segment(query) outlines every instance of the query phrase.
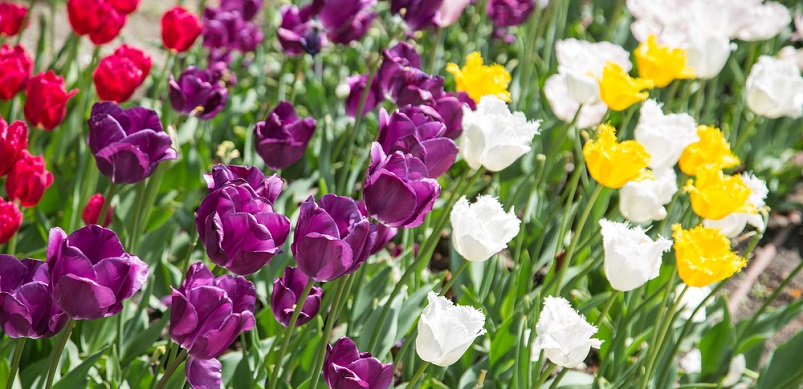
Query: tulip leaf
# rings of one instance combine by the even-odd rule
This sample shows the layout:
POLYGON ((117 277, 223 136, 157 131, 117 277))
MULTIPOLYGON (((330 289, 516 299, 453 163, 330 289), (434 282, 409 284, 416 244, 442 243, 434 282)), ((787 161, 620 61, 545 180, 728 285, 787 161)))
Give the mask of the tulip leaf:
POLYGON ((365 323, 364 330, 360 335, 359 342, 359 350, 367 350, 369 341, 373 335, 374 331, 381 331, 379 339, 374 349, 369 351, 376 357, 381 359, 392 347, 395 341, 398 325, 398 320, 403 302, 406 298, 406 291, 398 294, 392 302, 388 302, 387 299, 377 307, 365 323), (379 318, 381 315, 383 304, 391 304, 389 312, 383 323, 379 323, 379 318))
POLYGON ((491 337, 491 343, 489 361, 491 371, 491 375, 495 376, 510 368, 515 360, 511 358, 506 359, 505 364, 500 366, 499 363, 503 357, 515 351, 518 338, 518 317, 511 317, 498 327, 491 337))
POLYGON ((125 338, 123 346, 122 361, 124 365, 128 364, 132 359, 145 353, 160 338, 162 330, 163 330, 169 320, 163 318, 152 323, 148 328, 143 331, 139 332, 134 336, 130 336, 125 338))
POLYGON ((10 369, 8 361, 4 358, 0 358, 0 382, 5 383, 9 382, 8 381, 9 376, 10 372, 10 369))
POLYGON ((388 284, 389 275, 392 270, 391 267, 383 264, 369 265, 363 264, 364 269, 358 270, 367 272, 378 266, 382 266, 364 287, 361 287, 359 293, 356 297, 352 309, 352 319, 354 323, 360 323, 360 319, 366 314, 371 306, 373 299, 377 296, 382 296, 389 283, 388 284))
POLYGON ((107 346, 88 357, 77 366, 73 368, 57 382, 53 386, 54 389, 68 389, 81 387, 85 385, 90 370, 101 356, 106 352, 107 346))
POLYGON ((759 377, 756 387, 758 389, 775 389, 798 388, 803 381, 803 371, 800 367, 800 357, 803 346, 803 332, 799 332, 798 334, 775 350, 766 366, 762 371, 759 377))
POLYGON ((699 348, 702 356, 702 364, 701 377, 704 381, 709 382, 715 381, 727 374, 729 363, 733 355, 736 342, 735 328, 731 322, 727 308, 725 308, 723 321, 717 324, 708 331, 703 337, 700 342, 699 348))
POLYGON ((409 333, 411 327, 418 319, 422 310, 423 302, 430 290, 431 292, 436 285, 442 281, 437 281, 437 282, 425 285, 405 299, 402 305, 398 320, 398 330, 396 338, 398 342, 405 334, 409 333))

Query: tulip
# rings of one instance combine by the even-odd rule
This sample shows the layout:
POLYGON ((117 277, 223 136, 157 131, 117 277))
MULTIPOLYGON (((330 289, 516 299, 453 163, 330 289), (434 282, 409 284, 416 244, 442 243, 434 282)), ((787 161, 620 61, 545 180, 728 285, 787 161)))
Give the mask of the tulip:
POLYGON ((647 41, 641 43, 635 51, 636 60, 640 77, 645 79, 652 80, 655 85, 660 88, 664 87, 676 79, 691 79, 695 77, 694 70, 687 65, 686 51, 681 48, 664 45, 658 43, 658 39, 656 35, 650 35, 647 41))
POLYGON ((489 0, 486 9, 488 16, 495 27, 509 27, 524 24, 535 9, 535 0, 489 0))
POLYGON ((284 185, 284 180, 275 174, 267 177, 256 167, 250 167, 230 165, 216 164, 212 168, 212 173, 204 175, 210 193, 223 187, 226 183, 231 182, 238 186, 245 185, 249 185, 259 197, 263 197, 268 200, 271 204, 275 202, 282 190, 284 185))
POLYGON ((200 205, 196 213, 196 225, 202 242, 211 260, 217 265, 225 268, 238 275, 247 275, 255 273, 268 263, 274 256, 282 252, 281 247, 285 242, 290 230, 290 222, 285 216, 275 212, 273 206, 266 198, 258 196, 252 187, 237 180, 227 183, 207 196, 200 205))
POLYGON ((561 297, 546 296, 544 304, 536 326, 536 337, 534 345, 544 351, 545 356, 553 363, 564 368, 574 368, 583 362, 592 347, 599 350, 603 341, 592 337, 599 329, 587 322, 585 318, 572 308, 568 301, 561 297))
POLYGON ((277 32, 278 38, 283 50, 287 55, 296 56, 306 53, 311 55, 315 55, 321 51, 322 46, 326 44, 326 38, 321 30, 312 20, 312 10, 311 4, 300 9, 294 5, 283 5, 281 9, 282 22, 277 32))
POLYGON ((673 232, 675 256, 679 275, 685 284, 692 287, 703 287, 728 278, 737 272, 746 265, 746 260, 731 251, 730 240, 719 229, 699 226, 685 231, 678 223, 672 226, 673 232))
MULTIPOLYGON (((271 309, 277 321, 286 327, 288 326, 300 297, 303 293, 307 285, 310 281, 307 276, 298 269, 293 267, 286 267, 282 277, 274 279, 274 285, 270 303, 271 309)), ((296 322, 295 326, 300 326, 309 322, 318 312, 320 307, 322 295, 322 289, 318 287, 313 286, 310 293, 303 303, 302 308, 296 322)))
POLYGON ((49 338, 57 334, 66 324, 68 317, 54 302, 48 289, 50 282, 50 277, 46 263, 28 258, 20 260, 10 255, 0 254, 0 328, 12 338, 49 338))
POLYGON ((585 104, 581 105, 570 93, 567 83, 567 77, 562 74, 554 74, 545 81, 544 90, 544 94, 548 101, 553 113, 557 118, 566 123, 570 123, 574 120, 577 128, 586 129, 598 125, 609 108, 599 100, 598 93, 594 95, 597 102, 592 104, 585 104), (577 119, 575 121, 575 115, 577 115, 577 119), (578 108, 580 111, 578 115, 578 108))
POLYGON ((162 39, 165 48, 180 53, 188 51, 190 49, 201 32, 202 26, 198 16, 179 6, 177 6, 164 13, 161 19, 162 39))
POLYGON ((475 101, 480 101, 483 96, 494 96, 503 101, 510 102, 510 94, 508 90, 508 86, 511 80, 510 74, 502 65, 494 64, 489 66, 483 65, 483 60, 479 52, 472 52, 466 59, 466 64, 461 68, 457 65, 453 63, 447 65, 446 70, 455 76, 456 89, 467 93, 469 97, 475 101))
MULTIPOLYGON (((82 219, 86 225, 98 224, 100 214, 105 203, 105 200, 102 194, 96 194, 91 196, 82 213, 82 219)), ((108 208, 102 224, 103 227, 107 227, 112 221, 113 208, 111 203, 108 208)))
POLYGON ((290 166, 302 158, 308 146, 316 127, 316 121, 312 118, 299 118, 292 104, 286 101, 282 101, 270 112, 265 120, 256 124, 254 130, 257 152, 269 168, 276 170, 290 166))
POLYGON ((383 60, 378 72, 377 76, 380 81, 382 89, 386 95, 391 96, 395 95, 397 90, 401 89, 403 86, 399 84, 405 76, 404 74, 410 72, 416 73, 421 72, 421 58, 413 46, 406 42, 399 42, 393 47, 383 51, 383 60))
POLYGON ((220 49, 225 51, 236 50, 242 52, 250 52, 255 50, 257 45, 261 42, 264 37, 259 27, 252 23, 243 19, 243 15, 238 11, 229 11, 217 8, 206 8, 203 15, 203 25, 202 30, 203 38, 203 46, 209 48, 220 49))
POLYGON ((168 331, 172 340, 186 349, 190 357, 185 366, 186 375, 191 387, 204 388, 221 387, 221 363, 216 360, 243 331, 251 330, 255 324, 254 311, 256 299, 256 294, 254 285, 242 277, 223 275, 215 278, 209 269, 201 262, 196 262, 190 267, 182 285, 177 289, 172 289, 172 310, 168 331))
POLYGON ((37 127, 48 131, 52 130, 61 123, 66 115, 66 104, 69 99, 79 92, 77 88, 67 93, 64 79, 51 70, 45 73, 41 73, 36 75, 29 80, 27 84, 26 94, 27 98, 24 107, 24 114, 26 119, 31 126, 37 127))
POLYGON ((639 181, 652 177, 646 170, 650 157, 641 144, 635 141, 630 140, 618 142, 616 136, 616 129, 607 124, 602 124, 598 127, 600 131, 596 140, 586 142, 582 150, 589 174, 600 184, 609 188, 620 188, 631 181, 639 181))
POLYGON ((93 74, 93 78, 98 95, 101 100, 112 101, 119 103, 129 100, 134 92, 145 80, 151 69, 152 63, 151 58, 141 51, 123 44, 112 54, 102 59, 93 74))
POLYGON ((676 175, 672 167, 653 170, 654 177, 638 181, 630 181, 621 188, 619 194, 619 211, 628 220, 635 223, 646 223, 657 220, 663 220, 667 215, 667 211, 664 206, 670 202, 677 191, 676 175))
POLYGON ((439 11, 443 3, 451 1, 449 0, 391 0, 391 12, 395 15, 401 15, 405 21, 409 31, 420 31, 429 28, 436 28, 440 27, 440 20, 441 16, 439 11))
POLYGON ((425 164, 419 159, 409 154, 404 154, 398 151, 386 156, 378 142, 374 142, 371 149, 371 163, 366 174, 364 196, 366 208, 369 214, 388 227, 397 227, 412 228, 422 224, 427 213, 430 212, 440 192, 440 186, 437 181, 431 178, 425 164))
POLYGON ((69 21, 76 34, 81 35, 89 35, 90 40, 96 45, 106 44, 115 38, 125 24, 126 20, 126 14, 120 12, 107 0, 67 0, 67 8, 69 21))
MULTIPOLYGON (((707 286, 699 287, 688 287, 682 284, 678 284, 674 292, 676 296, 680 296, 684 288, 687 288, 686 293, 682 295, 679 305, 679 310, 678 314, 681 320, 690 320, 695 323, 700 323, 706 321, 706 311, 705 307, 698 309, 696 314, 692 315, 697 307, 704 302, 711 292, 711 288, 707 286)), ((705 306, 709 306, 713 303, 713 300, 709 299, 705 306)))
POLYGON ((356 202, 350 198, 328 194, 319 199, 317 204, 312 196, 301 204, 291 249, 300 271, 317 282, 327 282, 356 271, 367 259, 377 240, 376 227, 365 217, 361 214, 356 202))
POLYGON ((389 116, 384 109, 380 111, 380 119, 378 141, 387 155, 396 151, 410 154, 424 162, 431 178, 436 178, 446 172, 453 165, 458 153, 458 149, 453 140, 445 136, 447 129, 443 123, 424 113, 425 110, 431 110, 428 106, 415 107, 406 105, 389 116))
POLYGON ((6 201, 0 198, 0 245, 8 242, 19 229, 22 222, 22 214, 16 204, 12 201, 6 201))
POLYGON ((10 100, 15 94, 24 89, 27 82, 30 77, 33 67, 32 59, 21 45, 11 46, 7 44, 3 44, 0 48, 0 77, 0 100, 10 100))
POLYGON ((209 70, 202 70, 191 66, 182 72, 177 82, 171 74, 169 81, 169 94, 172 107, 177 111, 185 115, 191 115, 206 120, 214 118, 225 106, 228 96, 228 90, 217 72, 209 70))
POLYGON ((732 358, 729 364, 729 369, 727 374, 722 380, 722 387, 731 387, 737 384, 740 380, 746 369, 746 359, 744 354, 739 354, 732 358))
POLYGON ((678 162, 680 168, 682 172, 688 175, 697 175, 699 171, 714 169, 724 169, 740 165, 739 158, 730 150, 730 146, 724 135, 719 129, 712 126, 701 125, 697 127, 697 134, 699 141, 691 144, 684 149, 678 162))
POLYGON ((456 251, 469 261, 474 262, 482 262, 488 259, 493 255, 507 248, 507 244, 519 233, 520 220, 516 216, 512 208, 507 214, 497 199, 487 195, 478 197, 475 203, 469 204, 465 196, 459 199, 453 208, 450 215, 452 227, 452 243, 456 251))
POLYGON ((702 218, 717 220, 721 219, 735 212, 757 213, 756 208, 748 202, 751 191, 740 176, 725 175, 721 170, 700 170, 695 180, 689 179, 684 190, 690 194, 692 208, 696 214, 702 218))
POLYGON ((613 62, 608 62, 603 70, 602 76, 599 80, 600 86, 600 97, 602 101, 606 103, 611 110, 618 111, 624 110, 634 104, 645 100, 649 97, 649 93, 642 91, 645 89, 652 89, 654 85, 653 81, 648 79, 634 78, 630 77, 626 71, 618 64, 613 62))
POLYGON ((599 222, 603 239, 605 274, 613 289, 620 291, 628 291, 638 288, 659 275, 663 253, 670 250, 672 242, 659 236, 655 241, 651 240, 640 227, 631 227, 626 223, 622 223, 601 219, 599 222))
POLYGON ((481 98, 476 111, 464 109, 463 127, 465 132, 461 140, 460 148, 461 154, 471 169, 478 169, 482 167, 493 172, 502 171, 531 149, 529 145, 534 135, 539 134, 539 123, 528 120, 522 112, 511 113, 504 101, 492 95, 481 98))
POLYGON ((679 358, 678 362, 678 366, 684 373, 689 375, 694 374, 699 374, 702 370, 702 355, 700 349, 695 347, 691 350, 679 358))
POLYGON ((661 109, 661 105, 654 100, 650 99, 644 102, 640 111, 640 117, 634 133, 635 140, 641 144, 650 156, 650 161, 648 165, 651 169, 671 168, 677 163, 686 147, 700 140, 694 119, 689 114, 674 114, 664 115, 661 109))
POLYGON ((221 0, 221 9, 228 11, 238 11, 245 21, 249 21, 254 18, 263 6, 263 0, 221 0))
POLYGON ((451 365, 458 361, 473 343, 475 338, 485 333, 485 317, 481 311, 472 307, 455 305, 449 300, 430 291, 428 295, 428 304, 423 311, 418 322, 418 334, 416 338, 416 352, 422 360, 444 367, 451 365))
POLYGON ((460 17, 471 0, 447 0, 442 2, 439 10, 440 16, 440 27, 445 28, 455 23, 460 17))
POLYGON ((694 72, 695 77, 699 79, 711 79, 717 76, 726 64, 731 52, 735 49, 736 45, 731 43, 728 37, 718 32, 708 31, 704 31, 701 29, 696 29, 686 34, 681 35, 682 38, 678 40, 678 35, 668 36, 666 41, 686 51, 686 60, 687 64, 694 72))
POLYGON ((140 107, 134 107, 125 110, 110 101, 93 104, 89 122, 90 133, 88 139, 89 146, 95 157, 98 169, 115 183, 135 183, 143 180, 151 175, 163 160, 177 159, 177 152, 171 147, 172 141, 169 135, 163 132, 161 123, 156 112, 140 107))
POLYGON ((114 9, 123 14, 129 14, 135 12, 141 0, 106 0, 114 9))
MULTIPOLYGON (((759 213, 743 212, 735 212, 729 214, 723 218, 718 220, 708 219, 703 219, 703 225, 707 227, 712 227, 719 228, 724 234, 730 238, 735 238, 744 230, 747 224, 751 225, 761 232, 765 230, 765 225, 763 217, 759 213)), ((757 210, 762 210, 765 206, 765 200, 769 192, 766 183, 762 180, 749 173, 742 173, 741 178, 750 191, 747 201, 748 206, 751 206, 757 210)))
MULTIPOLYGON (((629 59, 631 55, 620 46, 609 42, 600 42, 592 43, 587 41, 570 38, 556 42, 555 47, 559 74, 564 76, 564 82, 570 96, 577 104, 581 104, 585 107, 604 105, 600 98, 600 89, 599 80, 602 76, 605 65, 609 62, 617 64, 626 72, 630 71, 632 65, 629 59)), ((573 118, 576 109, 571 112, 573 118)), ((598 120, 593 125, 599 124, 598 120)), ((571 121, 571 118, 563 121, 571 121)))
POLYGON ((754 113, 771 119, 783 117, 800 118, 803 114, 803 77, 794 62, 790 60, 783 60, 763 55, 751 69, 746 81, 747 105, 754 113))
POLYGON ((28 8, 11 2, 3 1, 0 4, 0 36, 5 36, 10 37, 18 34, 22 30, 28 9, 28 8))
POLYGON ((50 172, 46 170, 45 161, 42 156, 33 156, 26 150, 22 150, 18 159, 9 172, 6 181, 6 193, 11 201, 18 201, 22 207, 34 207, 41 199, 45 190, 53 183, 53 176, 50 172))
POLYGON ((47 264, 50 270, 52 279, 50 289, 56 303, 70 318, 78 320, 93 320, 114 315, 123 310, 122 302, 138 292, 148 277, 148 265, 135 256, 125 252, 116 234, 112 231, 96 225, 90 225, 76 231, 68 236, 63 230, 57 227, 50 230, 47 251, 47 264))
MULTIPOLYGON (((346 114, 350 117, 356 118, 360 109, 360 104, 362 101, 368 81, 369 74, 357 75, 347 77, 346 82, 349 87, 349 93, 346 102, 346 114)), ((374 110, 383 100, 383 94, 378 77, 374 77, 367 95, 364 101, 361 112, 363 117, 374 110)))
MULTIPOLYGON (((388 244, 398 233, 398 229, 396 228, 388 227, 382 224, 375 224, 377 235, 376 241, 373 247, 370 251, 370 255, 375 254, 384 249, 388 244)), ((357 204, 357 205, 361 214, 365 217, 370 217, 365 207, 365 202, 361 199, 357 204)))
POLYGON ((28 146, 28 127, 21 121, 15 121, 9 126, 4 119, 0 116, 0 177, 7 174, 21 157, 28 146))
POLYGON ((325 380, 330 388, 354 389, 364 388, 377 389, 388 389, 393 385, 394 375, 393 363, 383 364, 376 358, 371 357, 370 353, 366 352, 360 353, 355 343, 347 337, 342 337, 333 346, 328 344, 323 366, 323 372, 325 380))
POLYGON ((317 0, 312 3, 319 11, 318 17, 323 27, 326 29, 328 40, 335 43, 344 44, 348 44, 353 41, 360 40, 367 32, 377 15, 373 10, 376 5, 376 0, 317 0))

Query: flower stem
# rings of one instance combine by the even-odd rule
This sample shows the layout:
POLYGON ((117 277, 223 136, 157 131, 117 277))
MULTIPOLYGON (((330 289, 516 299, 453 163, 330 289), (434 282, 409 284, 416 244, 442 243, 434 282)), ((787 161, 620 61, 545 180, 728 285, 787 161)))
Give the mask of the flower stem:
POLYGON ((348 136, 344 158, 345 163, 343 167, 344 169, 343 173, 336 187, 340 192, 336 193, 347 193, 345 186, 347 185, 349 173, 351 168, 351 164, 354 152, 354 146, 357 140, 358 132, 364 116, 364 110, 365 104, 370 93, 372 84, 378 72, 379 66, 375 63, 370 65, 371 69, 364 89, 359 101, 354 124, 348 136))
MULTIPOLYGON (((347 281, 351 274, 340 278, 335 297, 330 310, 330 313, 327 317, 325 329, 322 335, 321 341, 316 353, 314 366, 310 373, 312 375, 310 385, 306 386, 309 388, 316 388, 320 376, 324 358, 326 346, 329 344, 329 337, 337 317, 338 310, 341 303, 347 281)), ((390 306, 392 300, 388 300, 386 306, 390 306)), ((380 329, 382 328, 380 323, 380 329)))
POLYGON ((419 379, 423 376, 423 374, 428 367, 431 363, 429 362, 424 362, 426 363, 422 364, 420 368, 418 369, 410 380, 406 387, 410 389, 413 389, 417 383, 419 379))
POLYGON ((97 222, 99 224, 103 223, 108 212, 114 195, 119 187, 119 185, 112 183, 107 190, 105 197, 97 222))
POLYGON ((611 292, 611 293, 600 313, 600 314, 594 324, 597 328, 603 322, 605 317, 613 304, 618 297, 621 293, 621 291, 615 290, 611 292))
POLYGON ((755 125, 760 117, 759 115, 754 115, 754 117, 749 121, 747 125, 739 134, 733 148, 734 152, 738 151, 747 139, 755 125))
POLYGON ((162 377, 157 384, 156 389, 164 389, 166 386, 170 378, 180 365, 187 357, 187 350, 182 349, 178 356, 174 359, 166 369, 162 377))
POLYGON ((55 374, 61 355, 66 344, 75 325, 75 321, 73 319, 69 319, 65 327, 62 332, 59 342, 55 350, 50 366, 45 386, 45 389, 51 389, 52 387, 55 374))
MULTIPOLYGON (((284 332, 282 346, 278 355, 276 365, 272 375, 268 374, 265 385, 266 388, 274 388, 278 382, 281 365, 289 343, 298 318, 299 317, 304 304, 311 291, 314 284, 313 280, 308 280, 307 284, 304 290, 298 300, 290 320, 284 332)), ((265 361, 263 364, 267 369, 267 360, 271 357, 271 353, 268 353, 265 357, 265 361)))
POLYGON ((18 370, 21 358, 23 351, 27 338, 23 337, 17 340, 17 343, 13 358, 13 360, 7 382, 6 389, 11 389, 13 386, 15 377, 18 370))
POLYGON ((464 260, 458 268, 454 272, 449 280, 443 287, 441 290, 441 294, 445 293, 449 290, 459 277, 462 272, 467 268, 470 261, 464 260))
POLYGON ((568 270, 569 264, 573 256, 583 229, 587 220, 596 201, 604 188, 604 186, 597 184, 595 189, 586 205, 585 209, 578 222, 577 227, 573 236, 558 274, 555 287, 555 295, 559 295, 561 290, 561 285, 566 272, 568 270))
POLYGON ((532 388, 536 389, 541 388, 546 381, 549 377, 554 369, 557 368, 555 364, 550 363, 546 370, 541 373, 538 380, 532 388))
MULTIPOLYGON (((685 284, 684 288, 668 312, 666 311, 665 306, 663 306, 662 313, 659 317, 663 322, 660 332, 651 344, 652 350, 649 356, 648 363, 646 367, 646 373, 642 378, 641 389, 646 388, 650 378, 654 371, 654 367, 659 351, 663 347, 657 342, 663 343, 669 328, 670 328, 675 316, 674 314, 683 297, 689 288, 689 286, 685 284), (664 316, 669 316, 665 318, 664 316)), ((671 286, 666 290, 667 296, 675 277, 673 275, 667 285, 671 286)))

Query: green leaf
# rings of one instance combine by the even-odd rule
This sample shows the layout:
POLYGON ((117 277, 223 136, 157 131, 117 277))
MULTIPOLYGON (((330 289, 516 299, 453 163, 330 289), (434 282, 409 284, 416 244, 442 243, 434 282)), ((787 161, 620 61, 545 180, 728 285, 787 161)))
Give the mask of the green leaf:
POLYGON ((394 344, 397 333, 399 316, 402 305, 407 296, 406 292, 403 291, 397 295, 395 299, 391 302, 384 302, 391 305, 390 310, 383 323, 378 323, 382 308, 382 304, 374 311, 366 322, 364 330, 359 339, 359 350, 367 350, 369 342, 372 336, 374 331, 381 331, 379 339, 372 353, 376 357, 382 359, 394 344))
POLYGON ((787 389, 798 388, 803 381, 803 370, 801 370, 801 350, 803 350, 803 332, 799 332, 796 336, 777 348, 773 353, 768 363, 761 373, 755 389, 787 389))
POLYGON ((501 359, 505 356, 515 351, 515 345, 518 339, 518 329, 519 317, 512 317, 500 325, 492 335, 491 340, 490 356, 489 360, 491 369, 491 375, 497 375, 508 368, 515 361, 511 358, 506 359, 508 363, 503 366, 499 365, 501 359))
POLYGON ((736 342, 735 328, 731 322, 727 309, 724 309, 725 313, 723 321, 714 326, 705 334, 701 340, 699 348, 702 356, 702 364, 701 377, 703 381, 712 382, 716 381, 727 373, 730 361, 732 358, 736 342))
POLYGON ((83 387, 87 381, 89 371, 97 361, 105 352, 108 346, 88 357, 80 364, 71 370, 57 382, 53 385, 53 389, 69 389, 83 387))
POLYGON ((373 299, 378 296, 382 296, 389 283, 388 281, 390 272, 393 271, 391 267, 384 264, 378 264, 374 265, 363 265, 369 267, 362 271, 371 271, 373 267, 383 266, 370 280, 364 287, 362 287, 353 304, 352 311, 352 318, 356 323, 360 323, 357 319, 361 318, 368 310, 371 307, 373 299))
POLYGON ((134 358, 143 354, 152 347, 155 342, 160 338, 162 330, 163 330, 169 320, 164 318, 154 322, 145 330, 132 337, 130 336, 124 340, 123 349, 123 356, 122 360, 124 365, 128 364, 134 358))

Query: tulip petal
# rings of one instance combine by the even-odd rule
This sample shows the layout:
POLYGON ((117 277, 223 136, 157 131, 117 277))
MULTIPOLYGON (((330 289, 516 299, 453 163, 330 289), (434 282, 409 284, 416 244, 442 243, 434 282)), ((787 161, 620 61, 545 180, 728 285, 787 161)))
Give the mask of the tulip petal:
POLYGON ((408 185, 397 177, 387 171, 381 171, 373 181, 372 185, 365 187, 365 204, 368 211, 371 215, 379 220, 384 224, 390 227, 397 227, 403 225, 414 213, 417 205, 416 196, 414 190, 408 185), (381 212, 382 218, 377 217, 381 212))
POLYGON ((192 303, 183 295, 173 288, 172 295, 171 311, 169 333, 175 339, 177 336, 181 339, 177 339, 179 343, 183 343, 182 339, 194 331, 198 324, 198 315, 192 303))
POLYGON ((334 237, 317 233, 311 233, 303 238, 297 248, 298 252, 297 257, 309 259, 298 263, 299 267, 305 274, 309 275, 316 281, 321 282, 330 281, 340 277, 348 271, 353 264, 353 257, 352 248, 346 243, 334 237))
POLYGON ((217 389, 221 388, 222 382, 222 365, 216 358, 206 359, 197 359, 191 356, 187 359, 185 367, 185 373, 190 386, 194 389, 217 389))
POLYGON ((127 143, 114 143, 96 153, 96 162, 100 171, 115 183, 135 183, 142 180, 150 174, 151 170, 150 161, 148 155, 144 154, 138 147, 127 143))
POLYGON ((113 291, 107 287, 100 285, 89 279, 83 278, 69 274, 59 278, 56 282, 54 289, 54 297, 57 303, 71 318, 79 320, 94 320, 103 317, 107 308, 113 305, 117 302, 113 291))

